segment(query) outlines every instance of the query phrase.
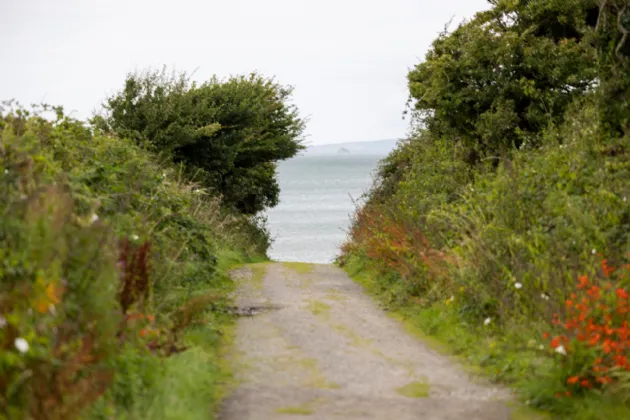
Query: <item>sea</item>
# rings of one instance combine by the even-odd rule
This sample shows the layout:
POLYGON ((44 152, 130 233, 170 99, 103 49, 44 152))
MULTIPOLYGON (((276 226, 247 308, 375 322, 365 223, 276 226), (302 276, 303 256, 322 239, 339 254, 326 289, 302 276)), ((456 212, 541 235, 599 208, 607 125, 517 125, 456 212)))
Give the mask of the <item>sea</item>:
POLYGON ((385 155, 336 154, 327 156, 300 156, 280 163, 278 169, 278 178, 281 190, 279 205, 267 212, 268 224, 274 241, 269 254, 270 258, 277 261, 324 263, 331 263, 339 253, 339 247, 346 239, 352 216, 357 205, 361 203, 363 194, 371 187, 378 163, 385 155))

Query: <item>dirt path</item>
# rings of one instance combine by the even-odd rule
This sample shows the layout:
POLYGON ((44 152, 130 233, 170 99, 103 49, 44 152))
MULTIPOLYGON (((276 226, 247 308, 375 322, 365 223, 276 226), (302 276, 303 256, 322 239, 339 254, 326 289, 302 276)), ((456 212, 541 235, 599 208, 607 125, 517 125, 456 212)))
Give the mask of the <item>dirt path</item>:
POLYGON ((477 420, 510 419, 510 410, 502 400, 507 399, 507 393, 499 389, 474 383, 453 362, 429 349, 421 342, 405 333, 400 325, 389 317, 341 270, 332 266, 271 263, 250 266, 235 273, 234 278, 239 283, 238 304, 245 316, 239 322, 235 344, 238 387, 224 403, 220 420, 317 419, 376 419, 399 420, 417 419, 436 420, 456 419, 477 420))

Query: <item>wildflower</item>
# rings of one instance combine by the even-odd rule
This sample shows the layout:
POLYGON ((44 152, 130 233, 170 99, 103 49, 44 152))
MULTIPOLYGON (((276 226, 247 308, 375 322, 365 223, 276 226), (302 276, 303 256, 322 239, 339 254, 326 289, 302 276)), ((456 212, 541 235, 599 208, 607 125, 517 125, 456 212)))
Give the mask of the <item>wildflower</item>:
POLYGON ((619 299, 626 299, 626 300, 630 297, 626 291, 624 289, 620 288, 618 289, 617 289, 616 293, 619 299))
POLYGON ((583 289, 588 286, 588 277, 584 275, 578 277, 579 282, 578 287, 579 290, 583 289))
POLYGON ((542 293, 541 296, 541 297, 543 300, 547 300, 547 302, 550 298, 546 293, 542 293))
POLYGON ((623 201, 626 202, 627 201, 627 197, 625 196, 624 195, 623 201))
POLYGON ((131 237, 132 240, 135 241, 139 240, 139 236, 135 234, 134 233, 131 237))
POLYGON ((579 381, 579 377, 577 376, 571 376, 573 377, 569 377, 566 382, 568 384, 575 384, 579 381))
POLYGON ((164 179, 166 177, 166 173, 163 173, 162 176, 164 179))
POLYGON ((565 347, 563 345, 559 345, 559 346, 555 348, 555 352, 558 353, 562 355, 566 355, 567 353, 565 347))
POLYGON ((5 175, 8 174, 9 170, 8 172, 8 169, 5 169, 4 172, 5 175))
POLYGON ((27 341, 23 338, 19 337, 15 339, 14 344, 17 350, 22 353, 26 353, 29 349, 29 345, 27 341))
POLYGON ((448 305, 453 302, 455 298, 453 297, 455 296, 451 296, 450 298, 445 301, 446 305, 448 305))
POLYGON ((99 216, 95 213, 91 215, 90 219, 90 223, 94 223, 98 221, 99 220, 99 216))
POLYGON ((489 317, 484 320, 484 325, 486 326, 490 324, 491 322, 491 318, 489 317))
POLYGON ((596 254, 596 250, 594 247, 591 252, 592 252, 593 256, 594 255, 596 254))
POLYGON ((7 323, 6 319, 4 317, 0 316, 0 329, 4 328, 5 326, 6 328, 7 323))
POLYGON ((517 282, 514 285, 514 286, 516 289, 520 289, 524 286, 521 283, 517 282))
POLYGON ((542 344, 540 344, 538 348, 538 349, 542 351, 543 349, 544 351, 544 345, 542 344))

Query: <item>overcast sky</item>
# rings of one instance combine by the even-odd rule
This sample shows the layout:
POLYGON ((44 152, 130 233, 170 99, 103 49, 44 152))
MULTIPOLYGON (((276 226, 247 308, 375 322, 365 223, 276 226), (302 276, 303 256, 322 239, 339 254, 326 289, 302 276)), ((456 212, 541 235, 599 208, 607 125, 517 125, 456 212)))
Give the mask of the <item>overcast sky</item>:
POLYGON ((295 87, 294 101, 304 115, 310 118, 307 131, 309 144, 318 144, 398 138, 404 135, 408 124, 401 116, 407 98, 406 75, 408 69, 421 60, 431 42, 451 18, 458 22, 488 8, 486 0, 199 0, 0 0, 0 39, 2 47, 0 70, 0 99, 14 98, 25 104, 44 101, 51 104, 61 104, 76 117, 89 117, 106 95, 120 88, 127 72, 166 65, 173 70, 196 71, 193 79, 201 81, 215 74, 222 77, 256 71, 295 87))

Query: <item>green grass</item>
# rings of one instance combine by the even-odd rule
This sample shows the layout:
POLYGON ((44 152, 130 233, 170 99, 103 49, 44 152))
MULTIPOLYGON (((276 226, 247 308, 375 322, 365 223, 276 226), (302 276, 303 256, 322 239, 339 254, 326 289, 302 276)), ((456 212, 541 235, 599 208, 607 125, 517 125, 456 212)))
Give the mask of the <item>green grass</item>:
POLYGON ((402 387, 397 388, 396 391, 398 394, 409 398, 428 398, 430 390, 430 385, 424 381, 422 382, 413 382, 406 385, 402 387))
MULTIPOLYGON (((440 302, 427 307, 411 304, 405 304, 388 308, 388 313, 394 318, 401 322, 407 332, 421 340, 440 353, 451 357, 469 372, 478 375, 479 379, 506 385, 515 390, 518 400, 513 402, 513 418, 517 420, 551 418, 578 420, 610 420, 630 418, 630 408, 611 397, 604 397, 594 393, 583 397, 569 398, 548 398, 557 386, 550 371, 550 365, 537 348, 537 342, 530 342, 530 346, 521 344, 527 341, 523 337, 540 337, 539 333, 533 325, 530 330, 516 329, 500 335, 485 335, 480 333, 478 328, 463 323, 455 310, 440 302), (536 409, 530 406, 541 406, 547 409, 536 409)), ((380 283, 378 274, 370 269, 368 264, 357 257, 351 257, 343 269, 370 294, 380 300, 385 299, 386 293, 380 283)))
POLYGON ((307 274, 311 273, 314 269, 315 265, 310 263, 290 262, 284 262, 282 263, 284 267, 293 271, 299 274, 307 274))
POLYGON ((327 317, 329 314, 332 308, 329 304, 320 301, 314 300, 309 301, 307 308, 308 308, 314 315, 323 317, 327 317))
POLYGON ((310 415, 314 412, 312 408, 300 406, 287 406, 289 407, 285 407, 277 408, 275 411, 280 414, 306 415, 310 415))

